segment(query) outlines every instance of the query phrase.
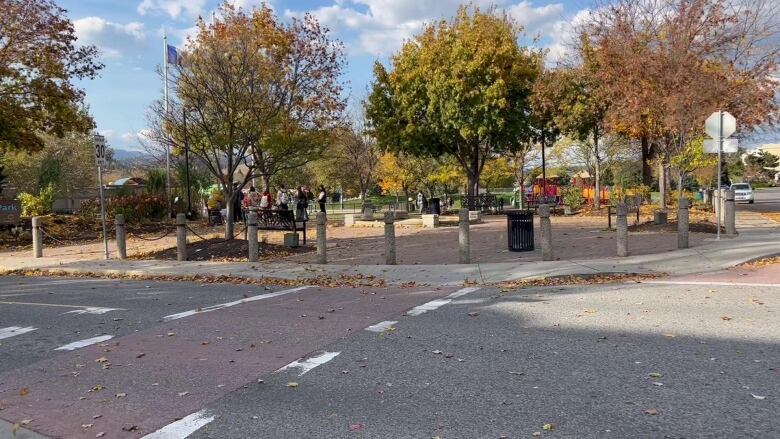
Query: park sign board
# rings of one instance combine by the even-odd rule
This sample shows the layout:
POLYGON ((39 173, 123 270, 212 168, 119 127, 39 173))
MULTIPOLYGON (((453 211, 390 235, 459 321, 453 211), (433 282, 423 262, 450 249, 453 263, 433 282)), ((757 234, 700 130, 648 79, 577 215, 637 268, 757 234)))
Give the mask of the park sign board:
POLYGON ((0 225, 18 225, 20 221, 20 215, 21 211, 20 204, 18 200, 8 199, 4 199, 0 198, 0 225))

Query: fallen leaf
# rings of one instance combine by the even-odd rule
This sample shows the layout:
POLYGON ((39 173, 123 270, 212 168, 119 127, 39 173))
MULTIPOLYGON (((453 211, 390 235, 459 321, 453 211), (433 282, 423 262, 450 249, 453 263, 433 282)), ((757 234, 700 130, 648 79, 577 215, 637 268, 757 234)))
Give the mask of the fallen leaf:
POLYGON ((438 350, 433 350, 432 353, 437 355, 442 354, 442 351, 438 350))
POLYGON ((765 400, 766 398, 766 396, 764 396, 753 394, 751 392, 751 396, 756 399, 759 400, 765 400))
POLYGON ((296 388, 300 385, 296 382, 288 382, 287 385, 287 387, 292 388, 296 388))
POLYGON ((100 432, 95 435, 96 438, 100 438, 104 437, 106 433, 104 432, 100 432))
POLYGON ((135 358, 141 358, 145 356, 147 354, 143 353, 138 353, 140 354, 137 354, 135 358))
POLYGON ((644 413, 647 415, 654 416, 659 415, 659 411, 657 409, 651 408, 652 409, 648 409, 644 410, 644 413))
POLYGON ((659 382, 653 382, 652 384, 655 386, 659 387, 663 386, 663 383, 659 382))
POLYGON ((32 421, 32 419, 24 419, 19 422, 20 425, 27 425, 31 423, 32 421))
POLYGON ((357 423, 359 424, 351 424, 350 427, 350 431, 353 432, 357 432, 362 430, 364 426, 365 425, 361 424, 357 423))
POLYGON ((108 359, 105 357, 101 357, 97 359, 94 361, 98 363, 103 363, 108 362, 108 359))
POLYGON ((127 393, 117 393, 116 396, 116 398, 122 398, 127 396, 127 393))
POLYGON ((29 393, 29 389, 26 387, 24 387, 20 389, 19 395, 21 396, 25 396, 29 393))
POLYGON ((660 378, 664 376, 660 373, 656 372, 652 372, 648 374, 649 377, 654 378, 660 378))
POLYGON ((168 331, 167 336, 171 337, 169 336, 175 336, 175 332, 169 332, 168 331))
POLYGON ((479 316, 480 313, 478 312, 470 312, 469 311, 468 316, 473 317, 479 316))
POLYGON ((725 321, 729 321, 733 319, 732 318, 728 316, 722 316, 721 319, 725 321))
POLYGON ((125 431, 131 432, 139 430, 137 429, 139 428, 135 425, 129 425, 121 427, 124 432, 125 431))
POLYGON ((190 393, 187 391, 183 391, 185 392, 179 392, 178 395, 180 397, 186 396, 190 393))
POLYGON ((88 429, 92 427, 94 425, 91 423, 87 424, 82 424, 81 427, 83 429, 88 429))
POLYGON ((549 423, 542 425, 542 429, 546 431, 552 431, 554 428, 553 424, 549 423))

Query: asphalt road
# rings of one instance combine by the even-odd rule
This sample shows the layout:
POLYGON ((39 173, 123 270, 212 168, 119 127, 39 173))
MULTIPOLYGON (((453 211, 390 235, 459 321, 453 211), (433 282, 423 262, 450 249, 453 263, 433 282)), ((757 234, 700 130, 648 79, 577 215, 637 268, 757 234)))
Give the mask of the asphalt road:
POLYGON ((737 209, 742 210, 760 212, 780 212, 780 187, 773 188, 755 189, 754 191, 754 204, 742 203, 737 203, 737 209))
POLYGON ((107 437, 195 438, 494 438, 539 437, 614 438, 776 437, 780 427, 780 324, 776 317, 780 284, 770 276, 729 273, 652 283, 534 288, 504 292, 496 288, 426 289, 308 289, 290 292, 278 287, 239 286, 0 277, 0 329, 13 326, 37 329, 0 340, 0 418, 13 422, 32 418, 27 427, 50 437, 93 437, 104 430, 107 437), (70 351, 54 351, 57 346, 100 335, 114 335, 111 340, 70 351), (87 307, 119 308, 102 314, 69 313, 87 307), (244 294, 255 299, 224 307, 207 307, 243 299, 244 294), (3 303, 9 301, 81 307, 77 308, 3 303))

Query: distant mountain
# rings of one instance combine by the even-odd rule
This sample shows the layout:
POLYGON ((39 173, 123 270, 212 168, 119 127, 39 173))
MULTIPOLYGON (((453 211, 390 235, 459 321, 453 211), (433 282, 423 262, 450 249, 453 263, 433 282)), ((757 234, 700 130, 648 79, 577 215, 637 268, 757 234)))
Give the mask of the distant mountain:
POLYGON ((151 158, 147 153, 140 151, 129 150, 119 149, 113 148, 113 159, 117 161, 124 161, 129 160, 133 161, 138 160, 142 160, 145 158, 151 158))

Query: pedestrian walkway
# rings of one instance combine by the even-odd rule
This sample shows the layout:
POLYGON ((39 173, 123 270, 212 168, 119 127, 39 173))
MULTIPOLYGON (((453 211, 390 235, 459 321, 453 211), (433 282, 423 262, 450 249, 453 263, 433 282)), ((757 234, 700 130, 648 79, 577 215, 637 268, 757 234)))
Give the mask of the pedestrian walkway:
MULTIPOLYGON (((713 237, 698 247, 652 254, 641 254, 624 258, 610 257, 581 257, 544 262, 536 261, 441 265, 351 265, 335 264, 321 265, 301 263, 278 262, 272 263, 165 261, 76 260, 71 262, 53 258, 38 259, 0 256, 0 271, 37 270, 78 274, 89 273, 101 275, 150 276, 172 277, 205 276, 253 279, 275 278, 293 281, 310 280, 317 283, 329 278, 336 280, 345 277, 373 277, 390 285, 408 284, 449 286, 476 283, 488 284, 516 280, 581 274, 588 275, 603 273, 664 273, 682 275, 721 270, 761 257, 780 254, 780 228, 745 230, 737 237, 716 241, 713 237)), ((642 244, 633 240, 630 249, 642 244)))
POLYGON ((736 211, 736 226, 738 230, 743 229, 768 228, 780 228, 780 224, 772 220, 766 216, 760 213, 751 211, 736 211))

